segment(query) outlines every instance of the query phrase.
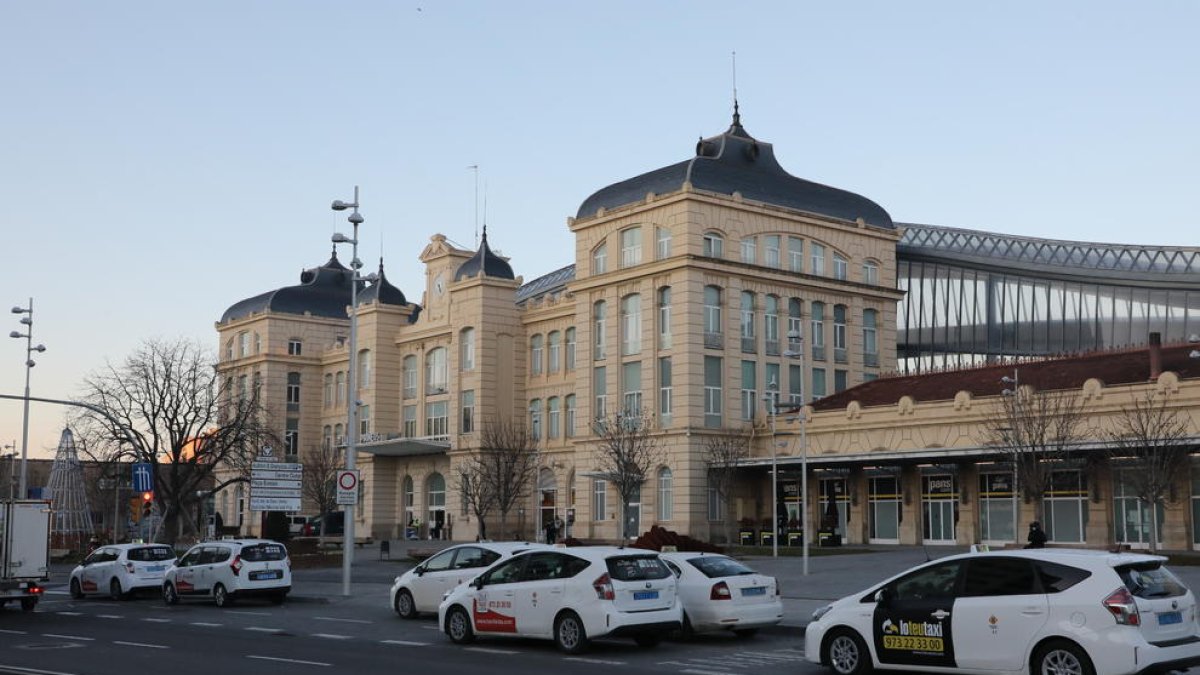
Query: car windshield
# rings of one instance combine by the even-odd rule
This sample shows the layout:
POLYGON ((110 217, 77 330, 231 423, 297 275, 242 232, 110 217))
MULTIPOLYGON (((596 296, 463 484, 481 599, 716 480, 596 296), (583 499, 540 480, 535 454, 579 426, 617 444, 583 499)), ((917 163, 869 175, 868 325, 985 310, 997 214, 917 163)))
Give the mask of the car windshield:
POLYGON ((623 556, 619 557, 608 558, 606 562, 609 573, 613 579, 621 581, 631 581, 666 578, 672 574, 662 561, 656 556, 623 556))
POLYGON ((1179 579, 1158 561, 1116 567, 1117 571, 1125 585, 1134 596, 1144 598, 1178 597, 1185 594, 1188 590, 1179 579))
POLYGON ((241 550, 240 555, 243 561, 249 562, 272 561, 280 561, 286 559, 286 552, 283 546, 278 544, 255 544, 257 545, 247 546, 241 550))
POLYGON ((176 557, 173 550, 168 547, 159 547, 132 548, 127 553, 127 558, 131 561, 149 562, 170 560, 176 557))
POLYGON ((740 562, 729 558, 718 556, 702 556, 688 559, 687 562, 709 578, 715 578, 754 574, 755 572, 740 562))

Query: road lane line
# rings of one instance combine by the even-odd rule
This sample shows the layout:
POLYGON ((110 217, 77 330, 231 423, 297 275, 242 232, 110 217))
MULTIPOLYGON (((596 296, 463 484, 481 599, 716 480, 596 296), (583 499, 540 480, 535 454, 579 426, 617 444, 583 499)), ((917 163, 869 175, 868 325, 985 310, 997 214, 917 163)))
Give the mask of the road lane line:
POLYGON ((319 633, 311 635, 314 637, 327 639, 344 640, 352 639, 352 636, 344 635, 332 634, 319 633))
POLYGON ((626 665, 628 662, 620 661, 581 657, 564 657, 564 660, 591 664, 612 665, 626 665))
POLYGON ((59 634, 41 634, 45 637, 64 639, 73 640, 92 641, 96 639, 91 637, 78 636, 59 634))
POLYGON ((98 618, 111 619, 121 619, 125 618, 121 615, 103 614, 99 614, 95 616, 98 618))
POLYGON ((679 672, 691 674, 692 675, 732 675, 727 671, 717 671, 698 669, 685 669, 679 672))
POLYGON ((224 624, 219 623, 203 622, 192 622, 190 625, 205 627, 220 627, 224 624))
POLYGON ((82 616, 83 612, 65 611, 57 611, 56 614, 66 616, 82 616))
POLYGON ((328 667, 333 664, 328 663, 302 660, 285 658, 274 657, 253 655, 247 655, 246 658, 253 659, 272 661, 290 663, 304 665, 310 665, 328 667))
POLYGON ((140 620, 146 622, 161 623, 169 623, 173 620, 165 618, 157 618, 151 617, 153 618, 143 618, 140 620))
POLYGON ((260 627, 254 626, 256 627, 246 627, 245 630, 251 631, 273 633, 280 633, 284 632, 284 629, 278 628, 260 627))
POLYGON ((500 654, 511 655, 521 653, 516 650, 509 650, 492 648, 478 647, 465 647, 464 651, 471 651, 480 653, 495 654, 500 654))
POLYGON ((421 642, 401 640, 382 640, 381 644, 387 644, 403 646, 428 646, 431 644, 426 642, 421 642))
POLYGON ((363 624, 370 624, 374 622, 369 620, 353 619, 329 617, 320 616, 312 617, 312 619, 319 620, 341 622, 363 624))
POLYGON ((11 673, 35 675, 75 675, 72 673, 68 673, 60 671, 54 671, 30 668, 12 665, 0 664, 0 672, 7 673, 11 673))
POLYGON ((25 635, 29 633, 27 631, 0 629, 0 633, 7 634, 25 635))
POLYGON ((435 625, 422 625, 421 628, 429 630, 441 630, 439 626, 435 625))
POLYGON ((268 612, 260 612, 242 611, 230 610, 224 613, 233 614, 253 616, 272 616, 272 614, 268 612))
POLYGON ((169 647, 165 645, 122 641, 113 641, 113 644, 135 647, 158 649, 169 649, 169 647))

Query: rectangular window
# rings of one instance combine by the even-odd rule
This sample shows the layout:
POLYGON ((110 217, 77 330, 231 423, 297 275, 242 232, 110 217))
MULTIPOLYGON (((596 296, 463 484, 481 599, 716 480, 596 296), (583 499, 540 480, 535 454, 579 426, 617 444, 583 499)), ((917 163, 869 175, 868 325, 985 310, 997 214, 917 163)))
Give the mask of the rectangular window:
POLYGON ((460 429, 461 433, 472 433, 474 429, 474 415, 475 399, 473 390, 467 390, 460 393, 461 409, 461 425, 460 429))
POLYGON ((789 365, 789 382, 788 389, 789 395, 788 399, 790 404, 802 404, 804 399, 803 392, 804 387, 803 376, 803 369, 798 365, 789 365))
POLYGON ((799 238, 788 236, 788 262, 789 270, 793 272, 803 272, 803 240, 799 238))
POLYGON ((565 370, 570 371, 574 370, 576 358, 576 332, 574 327, 567 329, 565 333, 565 357, 564 364, 565 370))
POLYGON ((538 335, 533 338, 530 357, 531 375, 541 375, 543 367, 543 349, 542 336, 538 335))
POLYGON ((664 259, 670 256, 671 240, 671 233, 670 229, 661 227, 656 229, 656 255, 657 259, 664 259))
POLYGON ((550 398, 547 404, 547 416, 548 420, 547 429, 547 438, 553 439, 558 437, 560 433, 561 413, 559 406, 559 399, 555 398, 550 398))
POLYGON ((848 371, 839 369, 834 370, 835 381, 834 385, 835 393, 843 391, 848 387, 848 371))
POLYGON ((300 383, 289 383, 287 386, 287 402, 289 409, 293 409, 292 406, 298 406, 300 402, 300 383))
POLYGON ((811 309, 811 330, 812 356, 814 360, 825 361, 824 309, 824 304, 819 302, 813 302, 811 309))
POLYGON ((834 310, 834 349, 835 361, 839 363, 848 363, 847 344, 847 327, 846 323, 847 319, 847 309, 845 305, 835 305, 834 310))
POLYGON ((704 400, 705 426, 711 428, 720 428, 722 424, 722 357, 704 356, 704 382, 705 396, 704 400))
POLYGON ((765 265, 772 268, 780 268, 780 235, 768 235, 764 237, 764 245, 765 265))
POLYGON ((594 408, 593 417, 597 419, 604 418, 607 414, 606 404, 607 396, 606 368, 602 366, 594 368, 593 381, 594 408))
POLYGON ((302 344, 300 340, 296 339, 292 339, 288 341, 288 354, 292 356, 300 356, 302 353, 302 344))
POLYGON ((773 401, 772 408, 767 412, 774 412, 778 407, 781 395, 782 383, 780 377, 780 364, 774 363, 767 363, 765 366, 764 381, 767 394, 771 396, 773 401))
POLYGON ((606 245, 602 244, 593 252, 593 274, 602 274, 606 272, 606 261, 607 257, 606 250, 606 245))
POLYGON ((658 411, 661 426, 666 427, 670 426, 670 420, 672 413, 672 366, 670 357, 664 357, 659 359, 659 407, 658 411))
POLYGON ((848 260, 839 254, 835 253, 833 256, 833 266, 834 278, 838 280, 848 280, 848 260))
POLYGON ((642 389, 641 384, 642 380, 641 365, 640 361, 622 364, 622 410, 625 414, 636 415, 642 411, 642 389))
POLYGON ((621 303, 622 356, 638 354, 641 350, 640 344, 641 332, 641 321, 640 296, 635 294, 624 298, 621 303))
POLYGON ((811 274, 821 276, 825 275, 825 246, 813 242, 810 247, 811 257, 811 274))
POLYGON ((409 405, 403 407, 403 433, 404 437, 411 438, 416 437, 417 433, 417 409, 415 405, 409 405))
POLYGON ((634 227, 623 231, 621 234, 622 248, 622 267, 628 267, 640 264, 642 251, 641 242, 641 227, 634 227))
POLYGON ((329 373, 324 376, 323 399, 323 403, 324 407, 330 407, 333 402, 333 377, 329 373))
POLYGON ((826 371, 822 368, 816 368, 812 370, 812 392, 809 400, 815 401, 826 396, 826 371))
POLYGON ((878 272, 878 266, 872 262, 867 262, 863 264, 863 282, 872 285, 878 285, 879 281, 878 272))
POLYGON ((359 409, 359 430, 360 438, 370 433, 370 406, 366 405, 362 405, 359 409))
POLYGON ((601 479, 597 479, 593 481, 593 500, 592 504, 593 516, 593 521, 602 521, 607 520, 606 495, 607 487, 606 481, 601 479))
POLYGON ((576 399, 574 395, 568 395, 565 399, 564 437, 572 437, 575 435, 576 415, 576 399))
POLYGON ((719 491, 711 485, 708 486, 708 498, 707 502, 708 510, 708 519, 711 521, 718 521, 722 520, 722 501, 719 491))
POLYGON ((741 363, 741 408, 743 420, 753 420, 756 413, 756 401, 757 397, 756 386, 756 362, 743 360, 741 363))
MULTIPOLYGON (((297 456, 299 452, 299 433, 297 429, 290 428, 285 431, 285 451, 288 456, 297 456)), ((299 421, 297 420, 288 420, 289 426, 299 421)))
POLYGON ((706 257, 723 258, 723 239, 716 235, 712 234, 705 234, 703 244, 703 255, 706 257))
POLYGON ((417 370, 415 357, 409 357, 405 359, 403 367, 403 398, 412 398, 416 397, 417 389, 417 370))
POLYGON ((671 289, 668 287, 659 290, 659 349, 669 349, 672 345, 671 320, 671 289))
POLYGON ((555 373, 559 371, 560 353, 561 349, 559 339, 559 333, 556 331, 550 334, 548 338, 548 372, 555 373))
POLYGON ((425 435, 433 437, 448 435, 449 431, 448 424, 448 402, 444 401, 426 404, 426 414, 425 435))
POLYGON ((756 261, 756 253, 757 243, 755 237, 747 237, 741 240, 741 260, 743 263, 754 264, 756 261))

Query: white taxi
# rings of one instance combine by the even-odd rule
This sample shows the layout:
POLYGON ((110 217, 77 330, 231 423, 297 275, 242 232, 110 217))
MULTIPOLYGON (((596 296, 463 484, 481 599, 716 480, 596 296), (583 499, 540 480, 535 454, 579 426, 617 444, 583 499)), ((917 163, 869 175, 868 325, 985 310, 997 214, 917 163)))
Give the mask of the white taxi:
POLYGON ((473 578, 499 560, 534 549, 547 549, 549 545, 527 542, 484 542, 452 546, 430 557, 415 567, 396 577, 390 591, 390 606, 401 618, 412 619, 422 612, 436 613, 439 605, 449 590, 473 578))
POLYGON ((219 607, 228 607, 241 597, 264 597, 276 604, 283 603, 291 589, 292 579, 288 554, 284 544, 270 540, 247 539, 204 542, 195 545, 167 571, 162 584, 162 598, 167 605, 175 605, 185 598, 211 599, 219 607))
POLYGON ((69 587, 71 597, 78 599, 90 594, 105 594, 115 600, 126 599, 139 590, 160 588, 165 573, 175 561, 176 554, 170 546, 159 544, 116 544, 101 547, 91 552, 71 573, 69 587))
POLYGON ((686 639, 695 633, 719 631, 731 631, 740 638, 754 635, 760 628, 775 625, 782 621, 783 611, 778 582, 775 578, 755 572, 743 563, 723 555, 699 552, 670 552, 660 554, 677 578, 679 595, 684 613, 682 633, 686 639))
POLYGON ((544 638, 553 639, 560 650, 573 655, 585 651, 591 638, 632 636, 639 646, 650 648, 681 627, 682 611, 677 595, 675 577, 656 552, 613 547, 573 547, 527 552, 498 563, 468 583, 453 588, 439 607, 439 625, 454 643, 471 643, 477 635, 544 638))
POLYGON ((839 675, 860 675, 874 668, 965 673, 1009 672, 1036 675, 1123 675, 1161 673, 1200 665, 1200 635, 1194 595, 1163 564, 1166 558, 1152 555, 1055 548, 959 554, 930 562, 817 610, 805 633, 807 659, 829 667, 839 675))

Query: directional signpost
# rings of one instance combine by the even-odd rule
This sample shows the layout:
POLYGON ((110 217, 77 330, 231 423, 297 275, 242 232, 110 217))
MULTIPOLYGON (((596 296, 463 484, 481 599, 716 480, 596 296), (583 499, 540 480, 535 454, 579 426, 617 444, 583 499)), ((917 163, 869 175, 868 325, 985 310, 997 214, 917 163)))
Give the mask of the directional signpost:
POLYGON ((272 511, 295 512, 301 510, 303 465, 299 463, 287 463, 278 461, 269 447, 265 447, 251 467, 250 509, 256 511, 272 511))

